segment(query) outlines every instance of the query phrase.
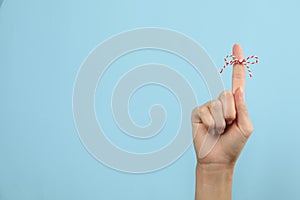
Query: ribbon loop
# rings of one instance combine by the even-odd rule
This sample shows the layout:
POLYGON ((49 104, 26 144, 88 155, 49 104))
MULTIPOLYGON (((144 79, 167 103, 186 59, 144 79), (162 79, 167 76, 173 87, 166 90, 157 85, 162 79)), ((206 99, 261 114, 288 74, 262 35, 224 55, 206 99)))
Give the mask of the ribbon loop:
POLYGON ((224 58, 225 64, 220 71, 221 74, 227 66, 230 65, 238 64, 245 65, 246 67, 250 77, 252 77, 252 73, 250 68, 249 65, 257 64, 259 61, 258 56, 254 56, 254 55, 249 56, 245 59, 238 59, 234 56, 232 55, 228 55, 224 58), (232 59, 228 61, 228 58, 230 58, 232 59))

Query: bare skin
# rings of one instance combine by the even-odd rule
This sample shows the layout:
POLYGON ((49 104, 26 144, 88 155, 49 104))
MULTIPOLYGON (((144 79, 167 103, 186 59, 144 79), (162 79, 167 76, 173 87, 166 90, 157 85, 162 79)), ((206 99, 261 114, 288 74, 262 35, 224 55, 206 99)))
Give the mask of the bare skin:
MULTIPOLYGON (((208 102, 201 106, 195 108, 192 113, 192 124, 194 139, 194 145, 197 157, 196 176, 196 189, 195 200, 231 200, 232 178, 235 164, 245 144, 253 131, 253 126, 249 117, 244 97, 245 85, 245 70, 243 65, 237 64, 233 66, 232 81, 232 90, 227 90, 222 92, 218 99, 208 102), (201 146, 206 134, 220 134, 219 140, 210 153, 203 158, 199 159, 199 153, 201 146)), ((242 60, 244 57, 241 46, 236 43, 233 47, 233 55, 242 60)))

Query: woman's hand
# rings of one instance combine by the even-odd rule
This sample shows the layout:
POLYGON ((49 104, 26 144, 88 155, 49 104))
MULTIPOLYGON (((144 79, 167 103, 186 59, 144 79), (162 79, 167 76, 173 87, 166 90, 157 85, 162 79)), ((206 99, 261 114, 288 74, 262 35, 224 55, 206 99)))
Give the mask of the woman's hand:
MULTIPOLYGON (((232 91, 228 90, 222 92, 218 98, 194 109, 192 113, 192 124, 194 137, 194 146, 199 159, 199 152, 201 148, 202 142, 207 134, 219 134, 220 136, 219 140, 210 153, 205 157, 197 160, 201 164, 209 164, 213 163, 222 164, 234 164, 243 148, 248 138, 253 131, 253 127, 248 114, 244 98, 245 74, 244 65, 235 64, 233 68, 232 83, 232 91)), ((234 45, 233 50, 233 55, 243 60, 243 53, 240 45, 234 45)))
MULTIPOLYGON (((233 66, 232 83, 232 91, 228 90, 222 92, 218 98, 194 109, 192 113, 192 124, 194 139, 194 145, 198 160, 196 172, 197 176, 196 195, 196 199, 216 199, 220 200, 225 199, 231 199, 231 182, 233 170, 237 159, 253 130, 252 124, 250 120, 245 102, 244 94, 245 84, 245 70, 243 65, 236 64, 233 66), (200 149, 207 134, 219 134, 220 136, 218 141, 212 150, 203 158, 200 157, 200 149), (209 194, 210 192, 214 192, 214 194, 209 194)), ((233 55, 239 59, 243 59, 244 57, 240 45, 233 45, 233 55)))

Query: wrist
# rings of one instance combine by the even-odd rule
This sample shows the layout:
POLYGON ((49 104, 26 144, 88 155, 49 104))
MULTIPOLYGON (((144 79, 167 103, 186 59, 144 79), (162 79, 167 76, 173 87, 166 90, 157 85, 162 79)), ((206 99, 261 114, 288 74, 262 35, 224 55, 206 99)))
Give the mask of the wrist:
POLYGON ((204 173, 213 174, 225 173, 229 173, 233 174, 235 165, 235 163, 229 163, 225 164, 219 163, 204 163, 206 164, 197 163, 196 168, 197 173, 199 171, 200 173, 200 171, 204 173))
POLYGON ((205 164, 200 164, 198 163, 196 167, 196 200, 208 199, 229 200, 231 199, 231 194, 232 180, 234 169, 234 164, 219 164, 215 163, 205 164))
POLYGON ((220 164, 216 163, 204 164, 200 164, 198 163, 196 167, 196 177, 200 179, 206 183, 204 184, 211 185, 215 185, 220 182, 232 182, 232 180, 234 169, 234 164, 220 164))

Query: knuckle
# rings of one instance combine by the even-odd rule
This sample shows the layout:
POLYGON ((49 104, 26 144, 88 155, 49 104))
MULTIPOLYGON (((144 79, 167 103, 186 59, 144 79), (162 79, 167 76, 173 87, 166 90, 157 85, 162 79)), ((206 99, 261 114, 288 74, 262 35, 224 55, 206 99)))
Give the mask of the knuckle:
POLYGON ((217 100, 213 100, 212 102, 211 100, 210 107, 211 109, 218 110, 222 107, 222 105, 221 101, 217 100))
POLYGON ((199 107, 198 106, 198 111, 199 115, 203 115, 206 111, 206 108, 203 106, 199 107))
POLYGON ((227 107, 234 103, 234 97, 232 91, 226 90, 221 93, 219 98, 221 102, 223 105, 223 106, 227 107))
POLYGON ((198 113, 198 107, 196 107, 192 110, 191 115, 193 116, 198 113))
POLYGON ((215 121, 210 117, 208 117, 206 121, 207 121, 207 125, 206 123, 207 128, 214 128, 215 126, 215 121))
POLYGON ((232 96, 233 95, 231 90, 225 90, 220 94, 220 98, 225 99, 228 97, 232 96))
POLYGON ((192 123, 200 121, 198 119, 200 115, 199 114, 199 107, 196 107, 192 110, 191 115, 191 121, 192 123))

